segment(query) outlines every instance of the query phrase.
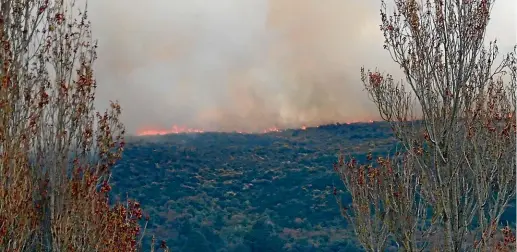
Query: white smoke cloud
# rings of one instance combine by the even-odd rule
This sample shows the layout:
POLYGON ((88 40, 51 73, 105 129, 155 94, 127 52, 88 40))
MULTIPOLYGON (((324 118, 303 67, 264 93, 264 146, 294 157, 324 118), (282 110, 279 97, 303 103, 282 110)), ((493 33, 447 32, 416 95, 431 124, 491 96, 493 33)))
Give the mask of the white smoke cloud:
MULTIPOLYGON (((275 125, 289 127, 330 122, 373 118, 377 114, 373 105, 367 98, 359 79, 359 67, 364 66, 397 72, 398 67, 392 64, 386 51, 382 50, 382 35, 378 29, 380 1, 320 0, 152 0, 144 1, 126 0, 90 1, 89 7, 95 37, 99 39, 99 59, 97 63, 98 94, 99 106, 103 107, 109 99, 118 99, 123 107, 123 119, 130 133, 147 128, 168 128, 174 124, 211 129, 231 129, 254 130, 275 125)), ((508 51, 515 42, 515 3, 511 0, 497 0, 487 38, 497 37, 502 51, 508 51)))

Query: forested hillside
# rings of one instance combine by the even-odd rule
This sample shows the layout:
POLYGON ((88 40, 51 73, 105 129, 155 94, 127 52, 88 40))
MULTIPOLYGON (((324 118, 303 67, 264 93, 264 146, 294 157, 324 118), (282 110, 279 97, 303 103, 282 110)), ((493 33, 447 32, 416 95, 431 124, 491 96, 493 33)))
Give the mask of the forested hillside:
POLYGON ((374 155, 385 155, 396 146, 388 124, 383 123, 361 124, 326 125, 320 127, 262 134, 212 133, 171 135, 151 137, 139 137, 130 140, 122 160, 113 170, 114 194, 123 200, 126 196, 120 192, 129 192, 129 197, 138 199, 150 217, 147 234, 156 234, 157 240, 164 239, 173 251, 358 251, 353 234, 340 214, 333 192, 334 185, 339 190, 345 188, 331 168, 339 153, 356 157, 361 162, 371 150, 374 155))

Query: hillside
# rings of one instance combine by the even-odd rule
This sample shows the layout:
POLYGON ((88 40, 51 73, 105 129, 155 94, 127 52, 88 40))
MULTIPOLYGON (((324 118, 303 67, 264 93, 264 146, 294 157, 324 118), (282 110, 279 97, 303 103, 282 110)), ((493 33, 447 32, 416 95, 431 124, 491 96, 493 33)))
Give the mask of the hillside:
POLYGON ((212 133, 172 135, 135 138, 129 141, 123 159, 113 168, 113 193, 122 200, 126 197, 120 192, 128 192, 129 198, 136 198, 150 215, 148 231, 156 235, 158 240, 164 239, 174 251, 357 251, 353 236, 340 215, 332 191, 333 185, 342 190, 343 186, 331 168, 339 153, 351 155, 363 161, 367 152, 372 151, 374 155, 387 153, 395 145, 388 125, 383 123, 364 124, 330 125, 302 130, 290 130, 265 134, 212 133))

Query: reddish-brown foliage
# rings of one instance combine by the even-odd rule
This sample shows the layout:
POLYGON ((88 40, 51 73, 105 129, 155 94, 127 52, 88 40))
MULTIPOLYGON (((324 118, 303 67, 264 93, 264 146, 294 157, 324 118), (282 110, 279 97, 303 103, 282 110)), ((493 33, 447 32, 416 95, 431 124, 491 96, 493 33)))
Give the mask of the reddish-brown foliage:
POLYGON ((111 168, 121 157, 124 147, 124 128, 119 119, 122 107, 114 101, 104 113, 95 112, 94 103, 97 83, 94 77, 93 64, 96 59, 96 43, 92 38, 87 12, 74 13, 77 7, 73 1, 31 0, 0 0, 0 80, 0 251, 138 251, 143 232, 139 224, 143 214, 139 203, 131 200, 110 205, 107 197, 111 189, 109 181, 111 168))
POLYGON ((367 250, 380 251, 384 249, 388 240, 394 240, 403 250, 412 251, 432 248, 442 251, 477 251, 515 249, 515 238, 510 229, 504 228, 502 241, 498 241, 497 234, 501 216, 511 199, 515 198, 516 134, 517 46, 496 64, 498 53, 497 43, 492 42, 485 48, 484 38, 493 2, 489 0, 443 1, 394 0, 395 10, 390 17, 386 10, 386 4, 382 2, 380 28, 385 38, 384 47, 401 68, 405 76, 405 82, 395 82, 393 76, 379 72, 361 70, 362 80, 373 102, 377 105, 381 117, 390 124, 400 144, 401 151, 388 158, 378 158, 376 165, 371 154, 366 157, 369 164, 361 165, 354 160, 346 162, 341 158, 334 167, 352 196, 353 205, 342 212, 354 227, 360 241, 367 250))

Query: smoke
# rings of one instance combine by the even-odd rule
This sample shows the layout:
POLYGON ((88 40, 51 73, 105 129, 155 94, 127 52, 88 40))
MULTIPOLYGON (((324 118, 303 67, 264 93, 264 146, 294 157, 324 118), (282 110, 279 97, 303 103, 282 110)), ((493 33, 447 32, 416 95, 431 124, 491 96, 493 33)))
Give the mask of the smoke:
MULTIPOLYGON (((99 87, 98 93, 99 107, 105 107, 108 99, 119 100, 123 108, 123 120, 130 133, 145 129, 168 129, 174 124, 210 130, 234 130, 253 131, 271 127, 295 127, 333 122, 376 119, 377 111, 363 90, 359 77, 360 66, 376 67, 395 73, 399 68, 392 64, 386 51, 382 50, 382 35, 378 29, 379 19, 379 1, 319 0, 154 0, 146 1, 126 0, 90 1, 90 13, 95 37, 99 39, 99 58, 96 71, 99 87)), ((497 5, 510 5, 510 0, 498 0, 497 5)))

